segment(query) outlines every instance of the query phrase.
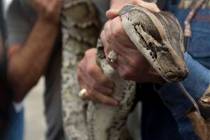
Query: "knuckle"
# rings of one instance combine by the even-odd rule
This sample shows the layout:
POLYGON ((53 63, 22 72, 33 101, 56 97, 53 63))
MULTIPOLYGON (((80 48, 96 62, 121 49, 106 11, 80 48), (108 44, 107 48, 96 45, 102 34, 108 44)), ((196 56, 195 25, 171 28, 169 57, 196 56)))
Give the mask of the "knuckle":
POLYGON ((52 7, 47 7, 46 9, 47 13, 51 15, 53 12, 52 7))
POLYGON ((100 38, 103 44, 104 45, 107 38, 106 34, 105 36, 105 31, 102 31, 100 35, 100 38))
POLYGON ((87 69, 87 71, 90 76, 94 76, 96 72, 95 66, 93 65, 89 65, 87 69))
POLYGON ((89 56, 91 52, 92 51, 89 50, 85 51, 85 55, 84 56, 85 58, 89 56))
POLYGON ((92 89, 97 90, 98 89, 98 85, 99 83, 95 81, 92 83, 92 89))
POLYGON ((113 38, 118 38, 118 37, 119 33, 118 35, 117 31, 113 31, 111 35, 113 38))
POLYGON ((89 50, 85 51, 85 57, 89 57, 93 52, 95 49, 87 49, 89 50))
POLYGON ((82 64, 83 60, 81 60, 78 65, 77 68, 77 72, 79 72, 82 68, 83 64, 82 66, 83 62, 82 64))
POLYGON ((94 95, 94 90, 95 89, 91 88, 87 91, 89 91, 87 95, 89 96, 87 97, 94 97, 95 93, 94 95))
POLYGON ((113 35, 116 35, 117 36, 123 32, 122 24, 121 23, 119 19, 117 18, 113 20, 110 24, 113 35))
POLYGON ((104 30, 106 30, 104 31, 109 30, 110 25, 111 21, 108 20, 104 25, 104 30))
POLYGON ((104 36, 105 31, 103 29, 100 35, 100 37, 101 39, 105 37, 104 36))
POLYGON ((78 65, 77 68, 77 73, 82 73, 80 72, 84 69, 86 62, 85 64, 84 60, 81 60, 78 65))
POLYGON ((107 81, 105 78, 102 78, 98 81, 97 82, 98 84, 103 86, 104 85, 108 82, 107 81))
POLYGON ((130 63, 131 66, 138 66, 140 62, 138 61, 140 60, 133 58, 135 59, 131 59, 129 63, 130 63))
POLYGON ((110 51, 109 47, 104 47, 104 51, 106 56, 108 55, 110 51))
POLYGON ((121 33, 121 29, 119 27, 115 27, 113 30, 112 35, 112 37, 117 38, 118 38, 121 33))
POLYGON ((131 68, 129 68, 125 70, 120 73, 120 76, 124 78, 125 80, 129 80, 132 79, 134 70, 131 68))
POLYGON ((135 5, 140 4, 138 3, 142 1, 138 1, 134 0, 136 1, 132 1, 131 4, 135 5))

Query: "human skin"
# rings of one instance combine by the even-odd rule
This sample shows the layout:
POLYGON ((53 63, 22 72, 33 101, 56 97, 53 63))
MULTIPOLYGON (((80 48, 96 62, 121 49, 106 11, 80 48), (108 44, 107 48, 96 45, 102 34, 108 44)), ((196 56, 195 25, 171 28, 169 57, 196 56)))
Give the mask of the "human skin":
POLYGON ((37 83, 39 79, 43 74, 47 66, 48 61, 50 57, 58 32, 59 26, 59 20, 61 9, 62 4, 62 0, 32 0, 32 4, 38 16, 36 21, 31 32, 26 41, 22 45, 21 43, 17 44, 13 44, 9 47, 8 54, 9 61, 8 64, 8 77, 12 88, 14 92, 14 101, 18 102, 22 101, 25 96, 32 87, 37 83))
MULTIPOLYGON (((127 4, 138 4, 153 11, 158 12, 159 10, 155 3, 149 3, 138 0, 120 0, 122 1, 115 0, 111 0, 110 10, 108 10, 106 14, 108 18, 108 20, 105 24, 100 36, 103 44, 106 57, 111 50, 114 50, 117 54, 117 62, 109 64, 116 69, 120 76, 127 80, 131 80, 135 81, 139 83, 153 82, 158 83, 161 79, 159 75, 154 71, 144 57, 143 57, 130 40, 123 29, 121 21, 117 14, 122 7, 127 4)), ((78 78, 81 88, 85 88, 87 91, 84 98, 90 100, 96 101, 105 104, 114 106, 118 105, 118 101, 111 97, 113 90, 114 85, 111 82, 102 72, 96 63, 96 49, 89 49, 86 53, 84 57, 81 61, 78 66, 78 78)))

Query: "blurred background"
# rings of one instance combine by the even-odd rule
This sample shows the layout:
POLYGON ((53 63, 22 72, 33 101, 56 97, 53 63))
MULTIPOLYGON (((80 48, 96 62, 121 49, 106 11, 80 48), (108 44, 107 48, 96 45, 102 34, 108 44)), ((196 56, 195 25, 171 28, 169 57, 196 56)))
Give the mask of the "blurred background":
MULTIPOLYGON (((44 116, 43 94, 44 86, 44 78, 41 78, 39 82, 36 87, 33 88, 25 99, 24 101, 25 113, 25 140, 44 140, 46 127, 44 116)), ((8 10, 7 9, 12 0, 3 0, 4 2, 4 10, 8 10)))
POLYGON ((45 131, 46 127, 44 115, 43 95, 44 85, 43 87, 44 82, 44 78, 42 78, 39 82, 37 86, 33 88, 25 99, 24 103, 25 109, 25 140, 44 140, 45 138, 45 131))

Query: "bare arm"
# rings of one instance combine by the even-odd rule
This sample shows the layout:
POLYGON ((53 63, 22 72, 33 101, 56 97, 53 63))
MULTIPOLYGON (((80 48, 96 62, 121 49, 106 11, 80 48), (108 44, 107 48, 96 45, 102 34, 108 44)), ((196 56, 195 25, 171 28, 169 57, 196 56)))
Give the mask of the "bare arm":
POLYGON ((14 44, 10 47, 9 52, 8 77, 11 85, 15 93, 14 100, 18 102, 22 100, 30 89, 37 83, 39 79, 42 75, 46 67, 52 51, 58 31, 59 16, 60 12, 61 0, 43 0, 45 1, 39 0, 35 0, 36 3, 34 3, 36 10, 38 14, 38 18, 29 36, 24 44, 14 44))
POLYGON ((17 101, 21 101, 24 97, 27 92, 36 84, 43 73, 45 69, 51 53, 56 36, 58 31, 58 27, 55 25, 47 23, 43 20, 39 19, 36 23, 28 39, 25 44, 21 45, 16 45, 12 46, 9 52, 8 77, 11 82, 13 89, 15 92, 15 100, 17 101))

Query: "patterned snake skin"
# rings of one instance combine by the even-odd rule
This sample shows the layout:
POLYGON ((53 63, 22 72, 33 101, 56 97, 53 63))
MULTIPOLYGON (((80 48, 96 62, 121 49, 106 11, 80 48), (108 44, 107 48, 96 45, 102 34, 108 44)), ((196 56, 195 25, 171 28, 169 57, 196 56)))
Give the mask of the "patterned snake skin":
MULTIPOLYGON (((90 0, 65 0, 62 16, 63 49, 62 80, 62 94, 63 116, 64 127, 67 139, 71 140, 130 140, 130 138, 125 124, 129 113, 132 107, 135 106, 135 82, 123 80, 107 62, 104 55, 103 48, 99 39, 97 46, 98 50, 97 54, 98 58, 97 62, 105 74, 112 79, 115 84, 115 90, 113 96, 120 101, 121 105, 118 107, 111 107, 97 103, 83 101, 77 96, 80 90, 76 76, 76 68, 79 61, 83 56, 86 49, 96 46, 96 43, 100 29, 99 23, 94 6, 92 4, 90 0)), ((124 29, 132 41, 153 67, 166 81, 171 82, 177 81, 183 79, 187 73, 187 69, 184 62, 183 55, 184 50, 183 43, 183 36, 181 28, 175 18, 166 12, 154 13, 142 7, 129 5, 123 8, 119 14, 121 17, 124 29)))
POLYGON ((95 47, 100 29, 99 22, 96 16, 95 8, 90 0, 65 0, 63 9, 61 22, 62 22, 63 46, 62 59, 63 57, 62 64, 62 100, 63 118, 63 122, 66 135, 67 139, 72 140, 90 140, 88 137, 88 132, 86 116, 86 111, 87 103, 80 99, 78 96, 80 89, 79 85, 77 81, 76 71, 77 65, 81 59, 84 55, 85 50, 92 47, 95 47))

